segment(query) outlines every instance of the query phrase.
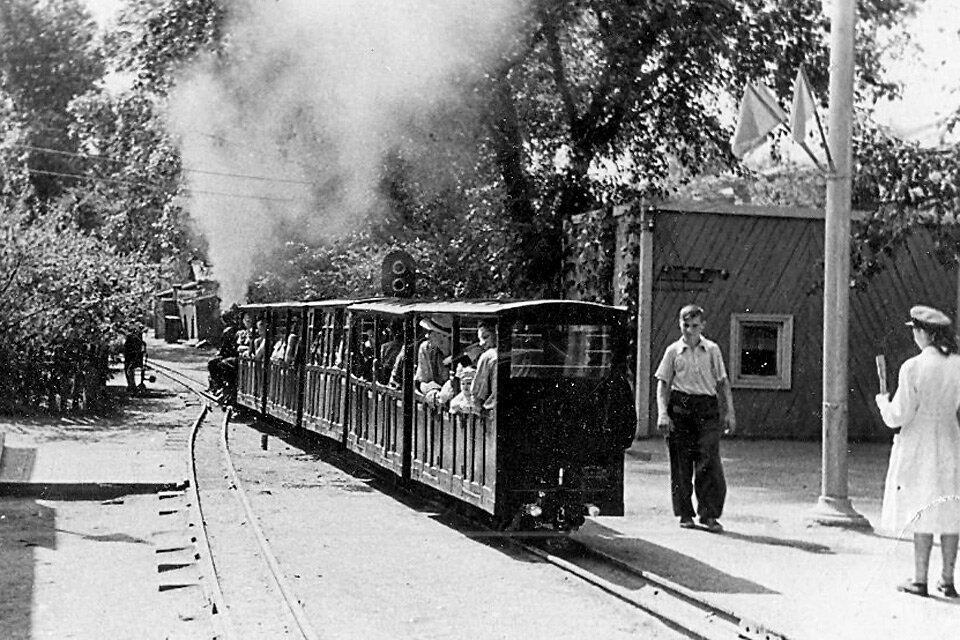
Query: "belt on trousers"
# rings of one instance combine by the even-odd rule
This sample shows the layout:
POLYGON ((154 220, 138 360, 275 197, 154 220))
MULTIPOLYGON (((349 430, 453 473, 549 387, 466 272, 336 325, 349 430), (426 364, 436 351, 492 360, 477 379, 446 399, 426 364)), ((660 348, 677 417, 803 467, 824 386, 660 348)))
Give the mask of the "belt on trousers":
POLYGON ((675 390, 670 391, 670 405, 674 406, 674 411, 679 410, 680 414, 691 412, 714 414, 718 413, 718 398, 712 395, 690 394, 675 390))
POLYGON ((690 394, 677 390, 670 390, 671 401, 675 397, 682 400, 693 400, 698 401, 717 400, 717 395, 695 394, 690 394))

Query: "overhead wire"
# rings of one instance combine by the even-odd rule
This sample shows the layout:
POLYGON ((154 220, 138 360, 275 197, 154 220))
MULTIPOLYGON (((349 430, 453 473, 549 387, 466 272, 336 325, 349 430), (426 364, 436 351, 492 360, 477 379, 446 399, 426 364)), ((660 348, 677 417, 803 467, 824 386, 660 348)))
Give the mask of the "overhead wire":
MULTIPOLYGON (((260 151, 258 147, 254 145, 229 139, 220 134, 213 134, 195 130, 191 133, 217 141, 230 146, 244 148, 254 149, 260 151)), ((294 160, 288 160, 289 163, 310 170, 315 170, 314 166, 294 160)))
MULTIPOLYGON (((183 167, 182 171, 186 172, 263 181, 296 184, 311 186, 310 182, 299 180, 233 173, 183 167)), ((70 157, 125 164, 125 161, 105 156, 86 154, 24 144, 14 144, 9 146, 40 152, 70 157)))
MULTIPOLYGON (((162 185, 155 183, 144 182, 79 174, 27 168, 29 173, 56 177, 96 181, 151 188, 167 188, 162 185)), ((309 200, 245 194, 238 194, 209 190, 188 188, 187 191, 192 194, 211 195, 245 199, 309 204, 313 204, 309 200)))

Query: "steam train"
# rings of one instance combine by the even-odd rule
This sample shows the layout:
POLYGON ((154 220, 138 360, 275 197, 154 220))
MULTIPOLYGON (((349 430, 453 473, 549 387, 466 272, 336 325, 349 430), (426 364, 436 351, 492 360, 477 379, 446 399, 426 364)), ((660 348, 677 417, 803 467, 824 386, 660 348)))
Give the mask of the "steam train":
POLYGON ((261 326, 264 356, 239 358, 236 403, 247 409, 335 441, 403 482, 426 486, 485 513, 501 528, 576 530, 588 515, 623 515, 623 451, 631 443, 635 421, 633 397, 626 370, 628 315, 625 309, 586 302, 559 300, 495 301, 420 301, 398 298, 253 304, 241 307, 261 326), (441 325, 449 329, 446 352, 454 355, 475 352, 480 323, 495 330, 497 346, 495 398, 488 408, 454 413, 431 392, 418 387, 414 379, 423 326, 441 325), (396 347, 403 355, 393 358, 396 347))

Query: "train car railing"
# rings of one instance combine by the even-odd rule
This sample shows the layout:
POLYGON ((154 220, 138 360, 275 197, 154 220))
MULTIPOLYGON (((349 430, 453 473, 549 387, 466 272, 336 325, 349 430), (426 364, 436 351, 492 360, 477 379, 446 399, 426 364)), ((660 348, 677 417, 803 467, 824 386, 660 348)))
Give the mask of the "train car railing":
POLYGON ((296 425, 298 405, 298 380, 299 368, 294 364, 290 364, 280 361, 271 361, 267 400, 267 414, 276 417, 290 424, 296 425))
POLYGON ((350 400, 347 436, 347 447, 365 457, 401 476, 403 472, 403 457, 402 453, 403 421, 402 390, 359 378, 351 377, 349 383, 349 396, 350 400))
POLYGON ((306 428, 344 444, 344 418, 343 409, 346 372, 340 368, 311 364, 306 366, 306 380, 304 393, 302 425, 306 428))
POLYGON ((443 406, 435 406, 419 393, 414 393, 414 402, 412 442, 411 478, 470 503, 490 513, 494 513, 495 505, 496 470, 496 411, 486 412, 482 415, 472 414, 452 414, 443 406))
POLYGON ((263 383, 263 362, 249 357, 239 356, 238 361, 237 388, 237 403, 242 406, 259 412, 263 383))

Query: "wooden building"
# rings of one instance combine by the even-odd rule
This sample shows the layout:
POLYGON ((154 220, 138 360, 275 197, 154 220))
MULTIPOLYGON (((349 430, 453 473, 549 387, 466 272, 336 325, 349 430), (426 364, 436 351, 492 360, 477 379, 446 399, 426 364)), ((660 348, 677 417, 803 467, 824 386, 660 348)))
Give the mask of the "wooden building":
MULTIPOLYGON (((618 276, 638 262, 638 282, 630 281, 640 295, 637 343, 640 435, 656 433, 656 385, 653 375, 665 347, 679 337, 678 309, 691 302, 706 309, 706 335, 721 345, 732 384, 740 434, 745 437, 819 439, 821 433, 824 215, 823 210, 694 202, 665 202, 625 207, 606 212, 609 243, 606 254, 612 256, 613 292, 621 289, 618 276)), ((886 440, 891 434, 881 423, 873 401, 878 387, 875 355, 886 355, 891 388, 896 387, 896 372, 903 361, 916 353, 910 330, 904 325, 912 304, 930 304, 952 315, 957 307, 957 265, 944 266, 933 254, 933 239, 918 231, 893 258, 885 258, 883 271, 850 291, 849 376, 849 437, 853 440, 886 440)))
POLYGON ((190 282, 180 285, 175 285, 154 295, 154 325, 155 337, 172 342, 179 340, 191 341, 210 340, 217 341, 223 328, 220 318, 220 300, 217 294, 218 282, 210 280, 190 282))

